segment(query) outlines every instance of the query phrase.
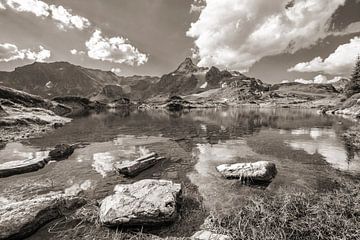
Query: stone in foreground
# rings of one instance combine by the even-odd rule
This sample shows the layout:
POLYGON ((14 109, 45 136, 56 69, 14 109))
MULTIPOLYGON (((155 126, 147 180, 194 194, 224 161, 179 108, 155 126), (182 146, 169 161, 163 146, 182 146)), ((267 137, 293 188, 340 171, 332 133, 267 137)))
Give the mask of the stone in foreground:
POLYGON ((100 220, 102 224, 109 226, 154 226, 173 222, 177 219, 178 213, 178 202, 180 198, 182 189, 181 184, 177 184, 167 180, 160 180, 146 179, 130 184, 117 185, 115 188, 115 194, 107 197, 102 201, 100 208, 100 220))
POLYGON ((229 236, 220 234, 217 234, 206 230, 202 230, 195 233, 190 239, 195 240, 230 240, 231 238, 229 236))
POLYGON ((32 199, 15 202, 11 201, 11 202, 0 205, 0 239, 22 239, 29 236, 41 227, 53 220, 62 216, 63 211, 73 210, 85 204, 85 200, 77 197, 65 195, 58 192, 38 196, 32 199))
POLYGON ((225 178, 256 181, 268 182, 272 180, 277 174, 276 165, 273 163, 265 161, 258 161, 260 162, 250 163, 225 164, 224 164, 217 167, 217 169, 225 178))
POLYGON ((49 152, 49 157, 53 160, 63 160, 68 158, 74 151, 74 147, 70 145, 66 144, 59 144, 54 147, 56 148, 49 152))
POLYGON ((49 159, 45 158, 46 159, 40 159, 36 158, 34 159, 30 159, 6 162, 2 164, 0 164, 0 178, 12 176, 17 174, 21 174, 36 171, 44 167, 47 163, 49 159))
POLYGON ((164 159, 165 158, 160 157, 155 153, 151 153, 147 155, 139 158, 133 161, 124 162, 120 164, 115 164, 115 168, 120 174, 124 174, 126 176, 135 176, 141 172, 153 166, 160 161, 164 159))

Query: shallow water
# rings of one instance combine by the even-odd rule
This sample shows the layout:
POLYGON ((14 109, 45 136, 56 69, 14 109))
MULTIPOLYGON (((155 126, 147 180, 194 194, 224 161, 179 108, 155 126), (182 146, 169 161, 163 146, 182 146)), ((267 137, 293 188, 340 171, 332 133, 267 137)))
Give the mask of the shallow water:
MULTIPOLYGON (((212 109, 206 110, 192 110, 188 112, 172 113, 161 111, 110 112, 90 115, 76 118, 71 123, 40 138, 31 139, 20 143, 8 143, 0 152, 0 163, 17 160, 44 157, 50 149, 59 143, 85 143, 83 147, 75 150, 74 154, 67 160, 51 163, 39 171, 0 179, 0 202, 24 199, 34 195, 56 190, 64 190, 72 193, 83 192, 88 198, 99 199, 111 194, 115 184, 132 182, 143 178, 162 178, 184 183, 185 187, 194 186, 195 190, 187 191, 192 197, 201 199, 207 210, 225 213, 237 206, 247 197, 266 192, 275 194, 288 188, 310 191, 326 191, 336 186, 337 181, 350 181, 360 175, 360 158, 358 154, 345 146, 340 136, 342 132, 354 123, 348 120, 330 116, 321 116, 310 110, 273 109, 234 108, 225 110, 212 109), (215 166, 226 163, 251 162, 265 160, 276 162, 278 174, 269 186, 250 186, 242 184, 238 181, 223 179, 216 171, 215 166), (132 179, 127 179, 120 176, 113 169, 113 163, 134 159, 154 150, 168 159, 132 179)), ((179 234, 183 221, 197 226, 198 222, 184 218, 173 227, 169 227, 168 234, 179 234)))

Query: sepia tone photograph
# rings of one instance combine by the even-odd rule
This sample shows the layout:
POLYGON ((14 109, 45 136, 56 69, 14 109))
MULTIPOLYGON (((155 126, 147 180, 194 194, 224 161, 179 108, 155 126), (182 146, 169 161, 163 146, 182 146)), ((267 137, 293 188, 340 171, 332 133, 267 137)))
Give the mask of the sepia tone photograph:
POLYGON ((0 0, 0 240, 296 240, 360 240, 360 0, 0 0))

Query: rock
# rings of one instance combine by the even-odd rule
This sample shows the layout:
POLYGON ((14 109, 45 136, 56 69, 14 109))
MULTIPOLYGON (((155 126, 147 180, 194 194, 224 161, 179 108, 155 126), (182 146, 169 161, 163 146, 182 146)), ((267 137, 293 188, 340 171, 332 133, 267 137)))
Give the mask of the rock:
POLYGON ((170 111, 180 111, 186 108, 192 108, 191 103, 185 100, 178 96, 171 96, 166 102, 165 107, 170 111))
POLYGON ((250 163, 225 164, 224 164, 217 167, 217 169, 225 178, 234 179, 248 180, 257 181, 262 181, 267 182, 272 180, 276 176, 277 172, 275 164, 270 162, 264 161, 258 161, 260 162, 250 163))
POLYGON ((56 97, 52 99, 54 101, 64 105, 71 108, 71 112, 66 115, 72 116, 81 115, 88 112, 92 110, 96 111, 100 111, 106 108, 106 104, 100 103, 95 101, 91 101, 90 99, 84 97, 74 96, 63 96, 61 97, 56 97))
POLYGON ((68 158, 74 151, 74 146, 73 146, 66 144, 59 144, 54 147, 56 148, 49 152, 49 157, 53 160, 63 160, 68 158))
POLYGON ((0 106, 0 117, 7 116, 8 115, 4 109, 3 109, 1 105, 0 106))
POLYGON ((178 215, 178 203, 182 189, 181 184, 177 184, 166 180, 160 180, 146 179, 130 184, 123 184, 115 186, 115 194, 107 197, 102 201, 100 208, 100 220, 102 224, 109 226, 148 226, 161 225, 175 221, 178 215))
POLYGON ((21 239, 29 236, 42 226, 53 220, 62 216, 65 211, 73 210, 85 204, 85 200, 77 197, 65 195, 59 192, 42 195, 28 200, 16 202, 9 202, 9 203, 0 205, 0 239, 21 239))
POLYGON ((218 234, 217 234, 206 230, 202 230, 195 233, 190 239, 195 240, 229 240, 232 238, 226 235, 218 234))
POLYGON ((147 169, 153 166, 160 161, 164 159, 165 158, 160 157, 155 153, 151 153, 147 155, 139 158, 133 161, 127 161, 120 164, 115 164, 115 169, 121 174, 123 174, 127 176, 135 176, 146 169, 147 169))
POLYGON ((127 108, 131 106, 131 102, 130 99, 126 98, 120 98, 116 100, 115 100, 110 103, 107 104, 107 107, 110 108, 125 108, 123 107, 127 108))
POLYGON ((54 123, 53 126, 56 130, 57 129, 62 127, 65 125, 62 123, 54 123))
POLYGON ((6 162, 2 164, 0 164, 0 178, 8 177, 13 175, 26 173, 36 171, 42 168, 46 165, 49 160, 50 159, 44 158, 46 159, 38 159, 34 158, 36 159, 27 160, 23 160, 6 162))

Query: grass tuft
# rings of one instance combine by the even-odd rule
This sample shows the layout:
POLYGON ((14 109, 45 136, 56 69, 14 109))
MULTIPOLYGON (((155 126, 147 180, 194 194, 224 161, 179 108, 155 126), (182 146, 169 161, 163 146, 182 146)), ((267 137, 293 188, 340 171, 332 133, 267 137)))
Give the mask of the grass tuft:
POLYGON ((360 239, 360 186, 352 185, 347 184, 339 190, 329 193, 316 193, 312 192, 306 193, 289 192, 273 196, 269 196, 263 195, 258 197, 254 197, 250 200, 245 205, 240 207, 230 215, 226 216, 214 215, 210 217, 212 231, 230 236, 234 239, 253 240, 312 239, 360 239))

